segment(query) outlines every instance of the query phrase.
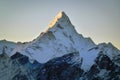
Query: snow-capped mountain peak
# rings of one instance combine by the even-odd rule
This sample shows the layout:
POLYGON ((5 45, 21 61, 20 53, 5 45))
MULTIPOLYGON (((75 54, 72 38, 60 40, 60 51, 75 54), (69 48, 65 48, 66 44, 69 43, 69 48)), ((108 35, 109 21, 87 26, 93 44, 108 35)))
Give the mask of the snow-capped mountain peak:
MULTIPOLYGON (((115 56, 120 54, 120 52, 119 50, 112 47, 113 46, 109 44, 103 45, 105 44, 97 45, 90 39, 92 38, 86 38, 84 37, 80 34, 78 34, 67 15, 62 11, 60 12, 59 12, 57 16, 56 16, 48 27, 47 31, 46 31, 42 33, 34 40, 30 42, 23 44, 17 44, 14 49, 10 50, 12 55, 11 56, 15 54, 16 52, 20 52, 22 54, 27 56, 31 59, 37 60, 40 63, 45 63, 50 60, 57 57, 60 57, 67 54, 77 52, 81 55, 79 56, 82 60, 82 64, 81 68, 85 70, 85 71, 89 70, 94 63, 96 58, 100 52, 104 52, 104 54, 109 55, 111 59, 115 56), (112 55, 110 54, 116 54, 114 55, 110 56, 112 55)), ((3 49, 1 47, 1 53, 3 49)))
POLYGON ((28 55, 30 55, 34 58, 32 59, 35 59, 41 63, 47 62, 49 60, 55 57, 59 57, 72 52, 76 52, 75 46, 73 46, 75 41, 72 36, 76 37, 77 39, 78 33, 77 35, 75 28, 74 30, 74 26, 71 23, 67 15, 63 12, 59 12, 58 14, 53 20, 49 26, 46 32, 41 33, 41 35, 37 37, 37 38, 24 48, 24 50, 22 50, 22 53, 24 53, 28 55))
POLYGON ((51 28, 57 23, 69 23, 67 24, 71 23, 68 17, 65 12, 61 11, 57 14, 57 15, 52 21, 49 26, 49 28, 51 28))
POLYGON ((21 53, 23 53, 31 58, 31 57, 41 63, 44 63, 48 61, 53 58, 63 56, 63 55, 75 52, 79 52, 80 54, 80 58, 83 58, 83 66, 89 65, 90 66, 94 63, 94 59, 95 59, 97 54, 93 54, 96 52, 87 52, 87 50, 96 46, 93 41, 89 38, 85 38, 80 34, 77 33, 74 27, 70 21, 70 20, 67 15, 63 12, 59 12, 57 16, 54 18, 52 22, 49 26, 46 32, 40 34, 42 35, 39 36, 33 41, 23 49, 21 53), (90 59, 88 59, 90 60, 87 59, 91 57, 91 56, 94 58, 90 59), (87 60, 90 62, 88 63, 87 64, 87 60), (90 53, 92 54, 89 54, 90 53))
POLYGON ((2 71, 0 72, 0 76, 2 80, 15 80, 20 78, 20 80, 35 80, 64 80, 113 80, 120 80, 120 51, 116 48, 110 43, 102 43, 97 45, 89 38, 84 37, 80 34, 78 34, 67 15, 62 11, 58 13, 58 14, 53 20, 46 31, 40 34, 37 38, 30 42, 24 43, 16 43, 4 40, 0 41, 0 68, 2 71), (7 72, 11 72, 15 74, 12 74, 7 72), (6 78, 6 75, 10 75, 8 76, 6 78))

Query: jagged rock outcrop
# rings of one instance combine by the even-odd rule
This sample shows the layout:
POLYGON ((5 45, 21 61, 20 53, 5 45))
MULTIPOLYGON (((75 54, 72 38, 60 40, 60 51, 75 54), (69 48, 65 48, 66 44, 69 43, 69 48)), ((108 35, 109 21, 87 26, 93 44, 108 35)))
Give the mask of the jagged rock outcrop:
POLYGON ((20 53, 17 52, 17 53, 10 57, 6 54, 4 53, 0 55, 0 80, 36 80, 36 76, 38 72, 36 71, 39 70, 41 64, 36 62, 36 60, 34 63, 30 63, 28 57, 20 54, 20 53))
POLYGON ((58 57, 47 62, 43 64, 41 64, 36 61, 35 61, 32 63, 29 62, 29 58, 28 57, 21 54, 17 52, 17 53, 10 57, 9 57, 5 54, 1 54, 0 57, 0 61, 1 59, 0 64, 3 66, 0 66, 0 70, 1 70, 0 74, 0 79, 5 80, 71 80, 80 79, 78 78, 82 75, 83 71, 80 67, 82 63, 78 52, 71 53, 63 56, 62 57, 58 57))
POLYGON ((35 61, 32 63, 30 62, 28 57, 17 52, 17 53, 10 57, 8 57, 8 55, 4 53, 0 55, 0 79, 3 80, 119 80, 120 78, 120 65, 119 67, 118 62, 116 65, 117 59, 116 61, 112 60, 106 55, 103 53, 98 53, 100 54, 96 57, 95 62, 91 67, 89 71, 84 71, 81 67, 81 66, 83 62, 81 58, 79 56, 79 52, 70 53, 63 56, 54 58, 43 64, 41 64, 36 61, 35 61))
POLYGON ((97 56, 99 57, 96 57, 95 61, 95 65, 94 63, 88 72, 85 73, 87 74, 83 77, 87 80, 119 80, 120 78, 120 66, 114 63, 117 63, 109 58, 111 57, 109 57, 103 53, 101 53, 97 56))
POLYGON ((83 71, 80 67, 82 63, 80 58, 79 57, 79 53, 77 52, 73 52, 75 53, 72 53, 65 55, 64 56, 53 59, 44 64, 40 71, 40 74, 37 76, 39 76, 39 80, 75 80, 79 79, 80 76, 82 76, 83 71), (40 77, 41 76, 43 77, 40 77))

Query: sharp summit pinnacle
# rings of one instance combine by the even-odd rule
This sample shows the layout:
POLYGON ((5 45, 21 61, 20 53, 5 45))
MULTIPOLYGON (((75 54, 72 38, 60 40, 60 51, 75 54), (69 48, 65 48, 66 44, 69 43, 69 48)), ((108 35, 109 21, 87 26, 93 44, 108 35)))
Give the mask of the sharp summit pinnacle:
POLYGON ((71 23, 69 18, 64 11, 60 11, 57 15, 52 21, 49 26, 51 28, 52 27, 57 23, 69 23, 67 24, 71 23))

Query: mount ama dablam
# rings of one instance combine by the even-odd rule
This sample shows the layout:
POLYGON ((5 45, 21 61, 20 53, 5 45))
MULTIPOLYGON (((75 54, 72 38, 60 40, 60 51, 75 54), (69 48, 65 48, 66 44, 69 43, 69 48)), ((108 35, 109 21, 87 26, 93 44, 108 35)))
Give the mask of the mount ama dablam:
POLYGON ((86 38, 84 37, 80 34, 78 34, 68 17, 64 12, 59 12, 58 14, 53 20, 46 31, 41 33, 37 38, 30 42, 20 43, 16 43, 4 40, 0 40, 0 80, 120 80, 120 50, 119 50, 110 43, 103 43, 96 45, 90 38, 86 38))

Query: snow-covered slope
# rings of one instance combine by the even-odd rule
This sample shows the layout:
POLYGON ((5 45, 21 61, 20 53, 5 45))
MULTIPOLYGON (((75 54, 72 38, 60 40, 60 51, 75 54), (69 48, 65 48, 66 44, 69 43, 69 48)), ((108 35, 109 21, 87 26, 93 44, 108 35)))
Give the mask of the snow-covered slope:
POLYGON ((13 51, 16 46, 17 46, 16 43, 4 40, 1 40, 0 43, 0 54, 2 54, 4 52, 9 55, 10 55, 11 51, 13 51))
MULTIPOLYGON (((36 59, 38 62, 43 63, 44 63, 51 59, 55 57, 59 57, 66 54, 73 52, 79 52, 81 56, 81 57, 87 56, 84 58, 83 60, 83 64, 85 60, 86 61, 87 58, 88 60, 88 56, 85 55, 87 54, 86 51, 91 48, 96 46, 93 41, 89 38, 85 38, 81 35, 77 33, 74 27, 71 23, 68 17, 64 12, 60 12, 53 20, 49 26, 48 30, 47 31, 43 33, 39 36, 26 47, 21 52, 21 53, 28 54, 34 59, 36 59)), ((91 52, 90 52, 93 57, 97 55, 93 53, 91 52)), ((87 65, 88 65, 92 64, 90 63, 88 64, 87 65)), ((89 57, 91 57, 90 55, 89 57)), ((90 61, 89 59, 88 61, 90 61)), ((85 64, 86 66, 86 62, 85 64)))
MULTIPOLYGON (((86 38, 76 32, 75 28, 72 24, 70 20, 67 15, 63 12, 59 12, 58 14, 53 20, 48 27, 48 29, 44 32, 39 35, 36 39, 28 43, 24 44, 22 44, 22 43, 16 46, 14 45, 12 48, 13 50, 9 50, 9 52, 7 52, 11 54, 11 57, 14 53, 19 52, 29 57, 31 61, 32 60, 36 60, 40 63, 45 63, 50 60, 56 57, 60 57, 66 54, 72 53, 75 52, 79 52, 80 56, 78 57, 80 57, 82 61, 82 66, 80 67, 86 71, 88 71, 95 62, 95 60, 99 53, 104 52, 104 54, 108 55, 112 59, 116 56, 120 54, 120 51, 113 46, 113 45, 109 43, 110 44, 101 43, 103 44, 96 45, 90 38, 86 38), (14 49, 13 48, 14 46, 14 49)), ((1 46, 0 48, 1 50, 1 46)))

